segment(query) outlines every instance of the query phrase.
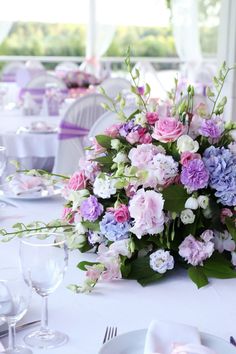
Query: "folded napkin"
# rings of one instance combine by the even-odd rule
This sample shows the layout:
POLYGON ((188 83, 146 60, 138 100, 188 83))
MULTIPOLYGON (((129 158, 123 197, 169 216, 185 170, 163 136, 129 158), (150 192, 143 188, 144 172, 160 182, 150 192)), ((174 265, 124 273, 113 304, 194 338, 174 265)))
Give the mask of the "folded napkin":
POLYGON ((9 189, 16 195, 20 195, 27 194, 35 192, 39 192, 46 188, 42 179, 42 178, 35 176, 20 175, 16 175, 9 183, 9 189))
POLYGON ((147 331, 145 343, 144 354, 217 354, 209 348, 205 347, 201 343, 200 335, 197 328, 190 326, 182 324, 175 323, 162 321, 152 321, 147 331))

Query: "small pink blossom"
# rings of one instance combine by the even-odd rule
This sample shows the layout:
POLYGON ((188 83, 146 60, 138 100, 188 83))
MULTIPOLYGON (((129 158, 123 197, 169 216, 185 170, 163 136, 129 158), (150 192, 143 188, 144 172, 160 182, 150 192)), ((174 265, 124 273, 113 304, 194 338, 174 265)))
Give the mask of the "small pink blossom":
POLYGON ((119 130, 122 124, 114 124, 109 127, 105 129, 105 135, 107 135, 113 138, 114 138, 118 137, 119 133, 119 130))
POLYGON ((86 187, 87 182, 87 178, 85 176, 84 171, 78 171, 74 173, 69 180, 68 184, 67 185, 67 189, 74 190, 78 190, 85 189, 86 187))
POLYGON ((172 142, 178 139, 178 137, 182 135, 185 131, 186 130, 184 125, 174 117, 166 117, 158 120, 155 124, 154 130, 152 136, 153 138, 157 140, 165 143, 170 142, 172 142))
POLYGON ((100 277, 102 272, 102 269, 99 268, 95 266, 86 266, 87 272, 86 271, 86 276, 90 279, 96 282, 100 277))
POLYGON ((147 134, 142 135, 139 140, 140 143, 143 144, 150 144, 152 142, 152 138, 150 134, 149 133, 145 133, 147 134))
POLYGON ((101 154, 106 151, 106 149, 100 145, 97 141, 96 137, 95 136, 92 140, 92 144, 91 148, 93 149, 96 154, 101 154))
POLYGON ((137 132, 139 131, 131 131, 126 137, 126 139, 129 143, 133 145, 134 144, 138 142, 140 137, 139 133, 137 132))
POLYGON ((72 211, 72 208, 68 207, 64 207, 62 215, 62 219, 63 221, 67 221, 68 223, 72 223, 74 222, 74 218, 75 212, 72 211))
POLYGON ((156 112, 147 112, 146 115, 147 122, 152 125, 156 123, 156 122, 159 118, 158 113, 156 112))
POLYGON ((232 211, 228 208, 224 208, 221 210, 220 217, 221 221, 224 225, 225 223, 226 216, 227 217, 232 217, 233 215, 232 211))
POLYGON ((188 166, 186 165, 192 160, 197 159, 201 159, 201 155, 197 153, 193 153, 188 151, 184 152, 181 155, 180 163, 184 166, 188 166))
POLYGON ((101 279, 108 280, 121 279, 122 277, 120 269, 120 258, 115 251, 109 250, 110 249, 103 244, 101 244, 98 249, 98 261, 102 263, 105 267, 105 271, 103 271, 101 275, 101 279))
POLYGON ((128 220, 129 220, 130 216, 129 211, 127 206, 123 204, 119 205, 119 208, 115 210, 114 215, 116 221, 120 223, 122 223, 128 220))
POLYGON ((100 168, 101 169, 98 163, 95 161, 90 160, 86 159, 80 159, 79 164, 80 167, 83 171, 86 178, 92 182, 94 182, 95 179, 100 172, 100 168))
POLYGON ((204 242, 208 242, 214 238, 214 234, 212 230, 208 229, 204 231, 200 236, 200 237, 204 242))
POLYGON ((135 194, 137 189, 135 185, 129 184, 125 189, 126 196, 129 198, 132 198, 135 194))

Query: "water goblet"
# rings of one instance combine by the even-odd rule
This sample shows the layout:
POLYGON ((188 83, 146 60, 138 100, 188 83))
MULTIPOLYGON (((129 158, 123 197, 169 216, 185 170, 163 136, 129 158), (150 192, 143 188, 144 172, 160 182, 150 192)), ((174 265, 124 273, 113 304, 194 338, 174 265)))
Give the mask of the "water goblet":
POLYGON ((48 296, 59 286, 63 279, 68 263, 68 250, 65 238, 63 234, 55 233, 46 234, 36 233, 23 238, 20 243, 20 260, 23 273, 26 280, 32 283, 32 286, 35 290, 42 298, 42 304, 41 325, 40 329, 28 334, 24 339, 26 344, 33 347, 44 348, 53 348, 65 344, 68 340, 68 336, 61 332, 49 329, 48 324, 48 296))
POLYGON ((9 328, 8 347, 5 351, 1 352, 3 354, 32 354, 31 350, 23 346, 17 346, 15 338, 15 330, 16 322, 23 318, 27 310, 31 296, 31 288, 30 283, 26 284, 23 277, 22 273, 16 268, 2 268, 0 271, 0 319, 7 323, 9 328))

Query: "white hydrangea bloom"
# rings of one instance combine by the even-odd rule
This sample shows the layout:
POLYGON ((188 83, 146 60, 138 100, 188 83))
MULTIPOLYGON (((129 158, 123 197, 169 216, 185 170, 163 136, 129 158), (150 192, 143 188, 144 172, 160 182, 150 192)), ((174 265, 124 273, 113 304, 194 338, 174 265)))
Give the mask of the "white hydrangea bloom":
POLYGON ((111 178, 107 175, 101 177, 97 176, 94 182, 93 191, 95 195, 104 199, 109 198, 110 198, 110 196, 116 193, 116 188, 115 186, 117 181, 116 180, 111 178))
POLYGON ((192 224, 194 222, 195 218, 195 216, 192 210, 190 209, 186 209, 182 211, 180 215, 181 220, 183 223, 184 224, 192 224))
POLYGON ((162 274, 166 272, 166 271, 174 268, 174 260, 173 256, 171 256, 169 251, 167 251, 160 249, 150 255, 150 266, 154 271, 159 273, 162 274))

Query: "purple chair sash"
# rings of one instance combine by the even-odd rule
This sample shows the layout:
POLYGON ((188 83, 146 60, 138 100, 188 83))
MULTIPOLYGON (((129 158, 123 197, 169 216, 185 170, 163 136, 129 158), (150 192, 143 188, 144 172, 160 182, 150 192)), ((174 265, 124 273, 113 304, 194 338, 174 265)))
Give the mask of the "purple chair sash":
POLYGON ((81 127, 73 123, 68 122, 66 121, 62 121, 60 125, 59 130, 58 139, 60 140, 64 140, 73 138, 77 138, 87 136, 89 129, 81 127))

